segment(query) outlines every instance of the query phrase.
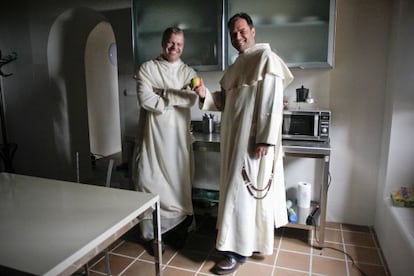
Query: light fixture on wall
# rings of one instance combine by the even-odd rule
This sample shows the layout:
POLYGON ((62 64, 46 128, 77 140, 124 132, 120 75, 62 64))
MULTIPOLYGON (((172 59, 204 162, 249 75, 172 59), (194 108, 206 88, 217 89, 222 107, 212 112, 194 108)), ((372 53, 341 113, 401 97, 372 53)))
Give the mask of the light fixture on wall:
POLYGON ((114 42, 110 44, 108 50, 108 57, 112 65, 117 66, 117 50, 116 43, 114 42))

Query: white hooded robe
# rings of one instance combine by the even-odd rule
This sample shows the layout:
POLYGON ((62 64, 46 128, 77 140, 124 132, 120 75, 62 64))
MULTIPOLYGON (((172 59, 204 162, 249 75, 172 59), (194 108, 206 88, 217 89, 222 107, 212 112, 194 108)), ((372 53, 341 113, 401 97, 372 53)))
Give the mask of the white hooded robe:
MULTIPOLYGON (((232 251, 244 256, 249 256, 256 251, 268 256, 273 253, 274 239, 274 227, 279 227, 288 223, 283 169, 281 132, 283 113, 283 90, 293 79, 292 74, 284 63, 270 48, 268 44, 257 44, 238 56, 234 64, 227 70, 220 83, 222 88, 219 92, 207 94, 204 104, 203 109, 209 109, 213 105, 222 110, 221 133, 221 171, 218 219, 217 223, 218 233, 216 244, 216 248, 221 251, 232 251), (249 192, 242 174, 243 166, 245 168, 248 178, 256 189, 263 189, 271 182, 271 186, 264 199, 256 199, 249 192), (268 155, 259 159, 254 158, 255 145, 259 143, 270 144, 268 155)), ((254 196, 263 197, 266 193, 266 189, 262 192, 253 191, 254 196)))
MULTIPOLYGON (((193 158, 192 145, 192 137, 190 131, 191 114, 190 109, 198 96, 188 88, 191 79, 196 76, 196 72, 180 60, 171 63, 160 57, 142 64, 138 73, 135 77, 137 81, 137 90, 139 103, 145 112, 140 120, 144 120, 142 141, 138 141, 134 159, 133 174, 136 190, 160 195, 161 232, 163 233, 173 228, 185 219, 187 215, 193 215, 192 198, 193 158), (156 94, 154 88, 163 89, 156 94)), ((151 239, 153 235, 151 222, 145 220, 142 225, 144 239, 151 239)), ((150 214, 146 214, 146 219, 152 218, 150 214)))

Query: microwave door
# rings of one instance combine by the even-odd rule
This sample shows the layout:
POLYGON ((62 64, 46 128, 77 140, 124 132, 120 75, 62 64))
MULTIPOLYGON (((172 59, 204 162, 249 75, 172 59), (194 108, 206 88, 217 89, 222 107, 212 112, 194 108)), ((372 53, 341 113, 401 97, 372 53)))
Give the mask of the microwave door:
POLYGON ((294 113, 285 113, 283 120, 283 130, 282 134, 284 139, 303 140, 314 140, 318 133, 319 129, 317 124, 319 119, 317 115, 313 113, 305 112, 296 112, 294 113))
POLYGON ((291 116, 287 115, 286 115, 283 120, 283 123, 282 128, 283 126, 282 134, 287 136, 288 135, 290 134, 291 122, 291 116))
POLYGON ((314 136, 313 134, 314 138, 317 138, 319 135, 319 116, 320 115, 316 114, 314 116, 314 132, 313 130, 314 136))

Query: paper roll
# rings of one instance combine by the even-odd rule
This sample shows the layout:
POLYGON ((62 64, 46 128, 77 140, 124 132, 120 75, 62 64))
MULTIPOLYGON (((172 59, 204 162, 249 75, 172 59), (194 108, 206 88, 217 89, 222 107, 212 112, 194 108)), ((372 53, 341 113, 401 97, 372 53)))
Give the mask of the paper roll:
POLYGON ((297 196, 297 204, 299 208, 310 208, 311 202, 311 184, 306 182, 300 182, 298 183, 297 196))

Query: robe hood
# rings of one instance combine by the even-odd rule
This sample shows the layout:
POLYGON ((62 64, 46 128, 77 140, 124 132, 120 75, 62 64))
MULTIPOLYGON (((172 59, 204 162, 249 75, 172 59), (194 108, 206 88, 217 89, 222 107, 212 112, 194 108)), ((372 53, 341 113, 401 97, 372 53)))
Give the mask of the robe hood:
POLYGON ((232 68, 242 68, 245 70, 244 74, 227 74, 221 79, 220 83, 224 90, 229 90, 243 86, 250 86, 263 79, 266 74, 272 74, 280 77, 283 81, 284 89, 293 81, 293 76, 290 71, 280 57, 272 51, 268 43, 264 43, 262 44, 256 44, 239 55, 235 62, 228 70, 232 70, 232 68))

